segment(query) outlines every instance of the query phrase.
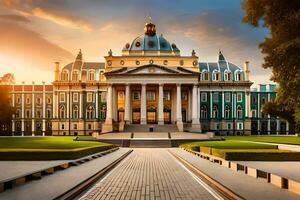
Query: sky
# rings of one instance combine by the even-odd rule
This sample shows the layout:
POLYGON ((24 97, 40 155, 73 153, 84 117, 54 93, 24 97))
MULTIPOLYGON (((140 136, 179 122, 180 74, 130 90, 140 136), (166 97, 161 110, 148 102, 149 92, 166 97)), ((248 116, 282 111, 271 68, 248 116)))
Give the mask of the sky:
POLYGON ((242 23, 243 12, 240 0, 120 0, 0 0, 0 75, 7 73, 13 73, 18 84, 24 81, 29 85, 33 80, 37 83, 51 83, 54 78, 54 62, 61 62, 61 67, 73 61, 79 50, 82 49, 84 60, 88 62, 102 62, 110 48, 117 55, 121 55, 121 51, 124 45, 143 33, 144 24, 148 21, 149 15, 156 26, 157 32, 163 35, 168 41, 177 45, 181 51, 181 55, 190 55, 194 48, 201 62, 216 62, 219 48, 229 61, 242 67, 245 61, 250 61, 251 79, 255 85, 262 83, 270 83, 271 70, 262 69, 263 57, 257 45, 268 35, 268 31, 263 27, 255 28, 247 24, 242 23))

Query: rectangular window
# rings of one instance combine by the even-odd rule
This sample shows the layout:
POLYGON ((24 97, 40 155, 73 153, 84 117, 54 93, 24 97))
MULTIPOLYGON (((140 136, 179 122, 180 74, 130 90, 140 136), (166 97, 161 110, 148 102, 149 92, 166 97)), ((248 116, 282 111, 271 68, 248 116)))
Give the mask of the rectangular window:
POLYGON ((220 128, 220 124, 219 123, 215 123, 215 130, 219 130, 220 128))
POLYGON ((206 92, 202 92, 201 95, 201 102, 207 102, 207 93, 206 92))
POLYGON ((170 91, 164 91, 164 96, 163 97, 164 101, 170 101, 171 99, 171 95, 170 91))
POLYGON ((91 130, 92 129, 92 125, 90 124, 88 124, 88 129, 91 130))
POLYGON ((217 103, 219 100, 219 96, 218 92, 213 92, 213 102, 217 103))
POLYGON ((244 123, 241 122, 237 123, 237 130, 243 130, 243 124, 244 123))
POLYGON ((227 130, 231 130, 231 123, 227 123, 227 130))
POLYGON ((77 130, 77 124, 73 124, 73 129, 76 130, 77 130))
POLYGON ((155 91, 147 91, 146 96, 147 96, 147 100, 150 101, 155 101, 155 91))
POLYGON ((87 92, 87 102, 93 102, 93 93, 89 92, 88 94, 87 92))
POLYGON ((64 124, 61 124, 61 129, 64 130, 65 126, 64 124))
POLYGON ((73 102, 78 102, 78 93, 73 93, 73 102))
POLYGON ((65 102, 65 93, 60 93, 60 102, 65 102))
POLYGON ((252 110, 252 117, 255 118, 256 118, 256 110, 252 110))
POLYGON ((133 100, 140 100, 140 92, 138 91, 134 91, 133 90, 132 95, 133 100))
POLYGON ((225 102, 230 102, 230 93, 225 93, 224 99, 225 97, 225 102))
POLYGON ((188 95, 187 91, 182 91, 181 95, 181 99, 184 101, 187 101, 188 99, 188 95))
POLYGON ((242 93, 237 93, 237 102, 242 102, 242 93))

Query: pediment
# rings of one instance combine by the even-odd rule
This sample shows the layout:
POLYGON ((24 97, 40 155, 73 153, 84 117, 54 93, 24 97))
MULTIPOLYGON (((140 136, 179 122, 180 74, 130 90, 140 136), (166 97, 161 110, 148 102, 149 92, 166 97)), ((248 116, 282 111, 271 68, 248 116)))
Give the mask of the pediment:
POLYGON ((106 73, 108 75, 148 75, 146 74, 153 75, 183 75, 181 74, 190 75, 194 75, 199 73, 195 72, 185 69, 181 67, 169 67, 157 65, 149 64, 151 65, 146 65, 133 68, 129 68, 125 67, 114 70, 111 71, 106 73))

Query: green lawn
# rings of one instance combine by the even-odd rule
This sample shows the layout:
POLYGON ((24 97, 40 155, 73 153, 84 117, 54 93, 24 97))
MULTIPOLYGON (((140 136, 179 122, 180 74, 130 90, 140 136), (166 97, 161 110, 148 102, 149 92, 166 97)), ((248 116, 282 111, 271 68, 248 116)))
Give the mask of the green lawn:
POLYGON ((289 144, 300 145, 300 137, 294 136, 225 136, 224 138, 227 140, 232 140, 249 141, 266 142, 274 143, 289 144))
POLYGON ((238 141, 226 140, 224 141, 220 141, 198 142, 190 143, 181 145, 181 147, 208 154, 223 158, 227 160, 254 161, 300 161, 300 152, 295 152, 283 150, 278 150, 278 147, 275 145, 259 144, 248 142, 238 141))
POLYGON ((94 141, 76 141, 72 140, 76 137, 65 136, 67 137, 4 137, 0 137, 0 160, 55 160, 70 159, 74 159, 108 149, 115 146, 110 144, 94 141))

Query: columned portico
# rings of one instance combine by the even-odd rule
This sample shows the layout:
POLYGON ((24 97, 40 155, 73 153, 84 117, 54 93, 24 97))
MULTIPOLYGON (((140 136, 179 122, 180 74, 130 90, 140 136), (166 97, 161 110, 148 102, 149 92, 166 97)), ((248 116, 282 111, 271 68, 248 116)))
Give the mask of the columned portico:
POLYGON ((141 124, 146 124, 147 122, 147 115, 146 100, 146 84, 144 83, 140 86, 142 86, 141 91, 141 121, 140 119, 141 124))
POLYGON ((107 100, 106 105, 107 103, 106 119, 104 125, 103 123, 102 132, 104 133, 108 132, 112 132, 113 130, 113 121, 112 117, 113 115, 112 111, 113 99, 113 88, 112 84, 108 84, 107 93, 107 100))
POLYGON ((179 131, 183 131, 182 113, 181 97, 181 85, 179 84, 175 85, 177 86, 177 91, 176 106, 177 104, 176 109, 176 123, 179 131))
POLYGON ((163 94, 163 84, 159 84, 159 88, 158 103, 158 124, 163 125, 164 123, 164 109, 163 94))

